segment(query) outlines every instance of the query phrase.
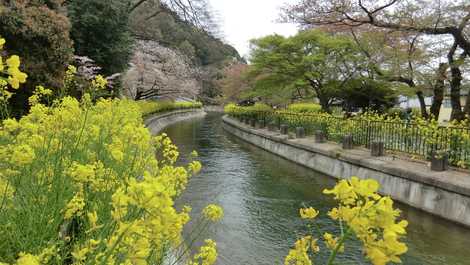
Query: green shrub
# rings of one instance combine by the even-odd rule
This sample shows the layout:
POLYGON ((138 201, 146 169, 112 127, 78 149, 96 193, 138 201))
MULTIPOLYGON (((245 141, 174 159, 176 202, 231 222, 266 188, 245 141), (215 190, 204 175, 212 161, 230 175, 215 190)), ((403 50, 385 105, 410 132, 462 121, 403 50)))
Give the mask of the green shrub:
POLYGON ((144 117, 145 116, 150 115, 156 113, 174 110, 181 109, 201 108, 203 103, 199 102, 182 102, 162 101, 136 101, 139 106, 144 117))
POLYGON ((388 110, 387 111, 387 115, 395 117, 398 117, 403 118, 405 116, 406 110, 401 108, 395 107, 396 108, 391 108, 388 110))
POLYGON ((322 111, 322 109, 320 105, 315 103, 293 103, 295 104, 290 104, 287 108, 287 110, 291 112, 304 113, 318 113, 322 111))
POLYGON ((240 106, 233 103, 229 103, 224 107, 224 111, 225 113, 234 115, 241 114, 249 114, 257 112, 272 112, 273 110, 269 105, 262 103, 255 103, 254 105, 250 106, 240 106))
POLYGON ((249 106, 248 109, 252 111, 272 111, 273 109, 269 105, 262 103, 256 103, 252 106, 249 106))

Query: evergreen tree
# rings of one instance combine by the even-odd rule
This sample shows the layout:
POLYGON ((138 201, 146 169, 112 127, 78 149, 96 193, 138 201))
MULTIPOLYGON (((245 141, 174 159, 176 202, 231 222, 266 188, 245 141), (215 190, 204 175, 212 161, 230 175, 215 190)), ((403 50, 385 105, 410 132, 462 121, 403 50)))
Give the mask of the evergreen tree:
POLYGON ((62 1, 58 0, 40 1, 42 0, 25 0, 23 1, 0 1, 0 35, 7 40, 5 48, 7 53, 21 55, 21 59, 22 71, 28 74, 27 83, 18 90, 10 101, 13 115, 18 116, 26 113, 28 109, 28 104, 27 100, 36 86, 41 85, 52 88, 57 88, 62 86, 63 77, 68 63, 72 60, 73 51, 72 42, 69 35, 70 25, 68 18, 61 11, 61 5, 62 1))
POLYGON ((72 0, 67 5, 72 26, 71 36, 74 41, 75 53, 78 55, 82 55, 90 57, 103 69, 103 73, 108 75, 124 71, 128 65, 132 50, 132 38, 128 23, 130 14, 129 15, 130 2, 126 0, 72 0))

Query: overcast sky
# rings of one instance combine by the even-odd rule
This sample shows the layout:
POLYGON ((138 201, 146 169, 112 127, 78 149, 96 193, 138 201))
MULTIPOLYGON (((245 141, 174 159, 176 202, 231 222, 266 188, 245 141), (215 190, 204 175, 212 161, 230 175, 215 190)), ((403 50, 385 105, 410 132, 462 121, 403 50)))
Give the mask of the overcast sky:
POLYGON ((209 0, 213 8, 219 14, 221 21, 221 25, 226 41, 237 49, 242 56, 248 55, 249 49, 249 41, 252 39, 275 33, 288 36, 296 33, 296 26, 292 24, 276 23, 276 21, 279 17, 279 7, 290 0, 209 0))

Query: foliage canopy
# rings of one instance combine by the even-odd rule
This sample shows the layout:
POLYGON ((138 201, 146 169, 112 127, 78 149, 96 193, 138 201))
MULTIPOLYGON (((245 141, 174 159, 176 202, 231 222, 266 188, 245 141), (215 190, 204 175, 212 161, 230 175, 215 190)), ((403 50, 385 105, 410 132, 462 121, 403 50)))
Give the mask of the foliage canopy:
POLYGON ((129 1, 113 0, 72 0, 67 5, 69 15, 72 25, 71 35, 74 41, 75 53, 79 55, 85 55, 93 59, 102 69, 104 74, 110 75, 121 72, 126 69, 131 55, 132 47, 132 38, 130 29, 128 24, 129 18, 129 1))

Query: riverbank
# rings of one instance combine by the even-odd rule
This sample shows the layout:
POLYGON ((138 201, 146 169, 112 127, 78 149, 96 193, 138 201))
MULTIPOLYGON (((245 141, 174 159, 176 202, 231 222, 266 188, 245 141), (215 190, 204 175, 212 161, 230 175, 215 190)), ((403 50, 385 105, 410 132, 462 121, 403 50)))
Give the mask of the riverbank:
POLYGON ((292 161, 320 172, 324 174, 338 178, 348 178, 352 176, 357 176, 361 178, 374 178, 382 184, 381 193, 392 197, 396 200, 427 212, 466 226, 470 228, 470 175, 466 172, 451 170, 444 172, 432 172, 426 164, 422 163, 404 160, 392 156, 372 157, 369 150, 358 148, 351 150, 344 150, 336 143, 315 143, 314 138, 310 137, 303 139, 288 139, 288 137, 277 132, 270 132, 264 129, 255 129, 232 118, 225 116, 223 120, 225 130, 234 135, 261 148, 292 161))
MULTIPOLYGON (((198 153, 198 159, 203 165, 201 172, 189 180, 187 187, 175 203, 177 209, 189 204, 192 208, 191 216, 196 220, 199 212, 208 204, 215 203, 224 208, 224 219, 209 228, 201 237, 214 239, 217 243, 219 258, 217 264, 249 264, 264 265, 283 264, 284 258, 297 239, 300 233, 306 233, 305 224, 299 217, 299 208, 310 206, 320 211, 317 221, 327 230, 337 225, 326 213, 337 204, 331 197, 323 194, 322 189, 331 188, 337 183, 334 178, 310 169, 266 151, 223 130, 222 116, 210 112, 203 118, 192 119, 170 125, 163 130, 177 146, 184 162, 192 160, 190 153, 195 149, 198 153)), ((401 216, 409 222, 406 240, 409 250, 402 260, 405 265, 439 265, 443 264, 468 265, 470 254, 466 248, 470 243, 470 229, 431 215, 404 204, 396 203, 402 212, 401 216)), ((348 255, 341 255, 339 264, 369 264, 363 260, 362 247, 357 241, 351 240, 347 242, 348 255)), ((315 264, 325 264, 329 253, 321 252, 316 257, 315 264)), ((192 238, 191 233, 197 222, 188 224, 186 238, 192 238)), ((192 250, 197 251, 197 245, 192 250)), ((339 228, 335 233, 340 234, 339 228)))
POLYGON ((175 123, 186 120, 200 117, 204 117, 207 113, 202 109, 185 109, 183 110, 179 110, 162 113, 156 114, 145 118, 144 122, 146 127, 150 130, 153 135, 157 134, 166 127, 175 123))
POLYGON ((224 107, 219 105, 208 105, 203 107, 206 112, 225 113, 224 112, 224 107))

